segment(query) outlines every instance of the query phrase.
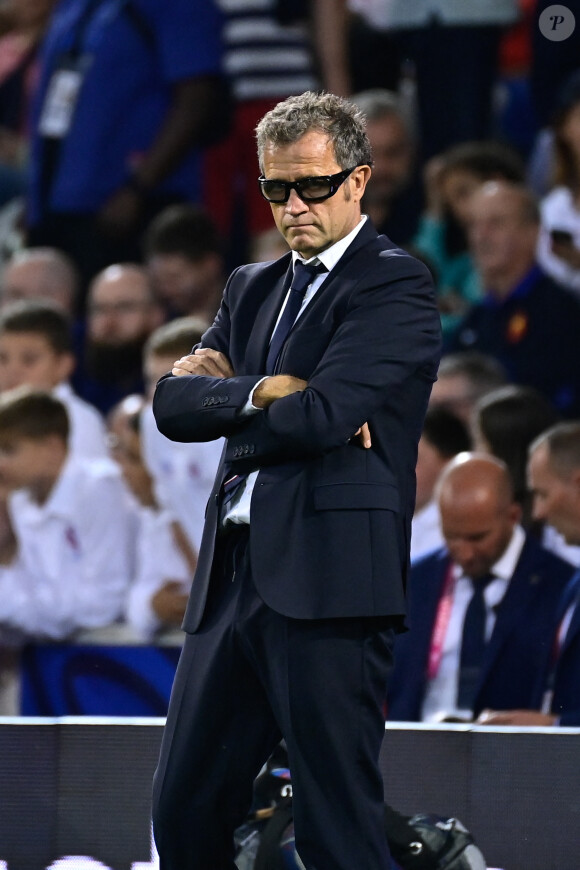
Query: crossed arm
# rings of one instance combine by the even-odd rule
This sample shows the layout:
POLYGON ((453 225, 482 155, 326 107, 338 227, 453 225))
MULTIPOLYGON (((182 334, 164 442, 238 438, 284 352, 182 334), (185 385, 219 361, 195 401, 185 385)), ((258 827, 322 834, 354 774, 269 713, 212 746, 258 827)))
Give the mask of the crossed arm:
MULTIPOLYGON (((221 378, 233 377, 235 373, 226 355, 211 348, 198 348, 193 354, 187 355, 176 361, 172 371, 173 376, 194 375, 200 375, 221 378)), ((301 392, 308 386, 307 381, 294 376, 281 374, 267 377, 260 382, 255 389, 252 398, 252 402, 257 409, 265 409, 275 401, 296 392, 301 392)), ((361 442, 365 448, 370 448, 372 444, 369 428, 367 422, 353 434, 360 437, 361 442)))

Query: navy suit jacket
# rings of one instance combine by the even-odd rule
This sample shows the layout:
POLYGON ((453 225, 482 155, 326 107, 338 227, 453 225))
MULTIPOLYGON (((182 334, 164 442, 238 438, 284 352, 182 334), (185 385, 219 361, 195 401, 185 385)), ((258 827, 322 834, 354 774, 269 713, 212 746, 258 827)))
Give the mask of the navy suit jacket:
MULTIPOLYGON (((528 536, 504 597, 498 607, 494 629, 487 648, 474 705, 475 717, 485 708, 500 709, 531 708, 538 691, 538 676, 543 670, 552 646, 554 622, 562 594, 574 571, 574 567, 543 548, 533 539, 528 536)), ((394 720, 419 721, 427 684, 427 669, 432 633, 449 563, 448 551, 444 548, 417 561, 412 567, 409 594, 409 632, 398 637, 395 646, 395 663, 389 686, 388 718, 394 720)))
POLYGON ((415 490, 415 469, 417 444, 440 355, 440 326, 430 274, 422 264, 378 234, 368 220, 299 318, 282 351, 277 371, 307 380, 308 388, 273 402, 267 409, 245 417, 241 413, 252 389, 263 376, 270 338, 289 283, 291 254, 276 261, 239 267, 228 280, 217 319, 202 338, 202 345, 223 352, 231 361, 236 376, 226 379, 198 376, 168 376, 158 383, 153 406, 160 431, 176 441, 204 441, 226 435, 227 443, 208 507, 198 564, 183 627, 194 632, 203 614, 215 546, 221 484, 225 473, 260 469, 251 502, 250 553, 253 580, 262 599, 275 611, 294 618, 401 615, 405 612, 404 592, 415 490), (372 449, 364 449, 352 434, 367 420, 372 436, 372 449))
MULTIPOLYGON (((580 571, 577 571, 561 598, 555 621, 553 635, 554 641, 561 622, 571 602, 575 602, 573 614, 563 644, 556 661, 553 685, 553 696, 551 706, 551 712, 559 716, 561 726, 580 726, 580 571)), ((545 665, 538 682, 536 695, 532 707, 540 710, 545 690, 548 688, 548 677, 552 664, 552 649, 546 658, 545 665)))

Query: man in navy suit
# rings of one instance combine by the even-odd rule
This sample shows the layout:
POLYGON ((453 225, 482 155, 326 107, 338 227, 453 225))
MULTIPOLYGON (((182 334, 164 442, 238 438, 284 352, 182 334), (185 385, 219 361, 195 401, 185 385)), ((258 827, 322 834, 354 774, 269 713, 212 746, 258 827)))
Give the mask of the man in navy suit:
POLYGON ((184 623, 186 638, 176 677, 154 787, 154 830, 163 870, 234 870, 233 833, 249 809, 254 778, 282 736, 286 741, 292 773, 296 846, 307 870, 386 870, 390 866, 383 821, 383 784, 377 761, 384 733, 384 704, 394 636, 403 620, 417 445, 440 354, 440 326, 427 268, 376 232, 359 208, 373 162, 362 116, 351 103, 332 95, 307 93, 281 102, 257 125, 260 188, 291 251, 276 261, 239 267, 228 280, 216 320, 192 354, 181 359, 157 387, 154 409, 160 431, 176 441, 201 441, 226 436, 227 442, 208 507, 196 574, 184 623))
MULTIPOLYGON (((479 720, 486 724, 545 726, 556 725, 580 727, 580 571, 577 571, 562 594, 553 625, 550 648, 545 656, 530 709, 485 710, 479 720)), ((528 474, 530 486, 534 496, 534 518, 550 523, 565 537, 567 544, 580 545, 580 422, 556 424, 533 442, 529 450, 528 474)))
POLYGON ((514 500, 510 477, 505 465, 495 458, 476 454, 460 454, 444 469, 438 484, 438 501, 445 547, 415 563, 410 578, 409 632, 396 639, 395 664, 389 688, 388 719, 416 721, 470 720, 485 707, 504 709, 528 705, 534 693, 538 671, 552 644, 552 625, 561 595, 573 572, 572 566, 542 548, 519 526, 520 508, 514 500))

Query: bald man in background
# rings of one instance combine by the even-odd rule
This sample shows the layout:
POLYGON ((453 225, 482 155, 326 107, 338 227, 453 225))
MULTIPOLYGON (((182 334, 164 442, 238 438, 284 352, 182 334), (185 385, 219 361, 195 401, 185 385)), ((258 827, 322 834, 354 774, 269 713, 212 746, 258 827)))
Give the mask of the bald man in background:
POLYGON ((25 248, 15 253, 6 263, 3 270, 0 285, 0 307, 16 301, 25 300, 45 301, 53 304, 72 318, 76 311, 79 278, 73 262, 63 253, 55 248, 41 247, 37 248, 25 248))
POLYGON ((410 581, 409 632, 397 638, 395 664, 390 683, 388 715, 391 720, 424 721, 470 721, 485 707, 504 709, 528 705, 534 691, 539 668, 552 639, 551 628, 561 595, 574 570, 572 566, 545 550, 523 531, 507 467, 496 458, 470 453, 462 453, 446 466, 437 485, 437 497, 445 546, 413 564, 410 581))

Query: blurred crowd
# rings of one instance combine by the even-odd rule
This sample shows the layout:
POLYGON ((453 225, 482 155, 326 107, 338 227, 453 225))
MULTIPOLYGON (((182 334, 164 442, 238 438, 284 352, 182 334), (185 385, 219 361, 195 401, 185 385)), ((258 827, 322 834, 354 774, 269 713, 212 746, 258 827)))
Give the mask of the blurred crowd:
POLYGON ((580 610, 576 570, 580 563, 580 279, 580 0, 566 2, 578 25, 568 40, 550 40, 537 25, 548 1, 524 0, 170 0, 0 0, 0 681, 8 679, 15 652, 33 640, 69 640, 79 631, 124 622, 142 643, 180 625, 197 558, 204 512, 222 445, 172 443, 157 432, 151 406, 155 383, 197 343, 217 312, 228 273, 242 263, 277 258, 287 249, 259 192, 254 127, 263 114, 288 95, 322 88, 351 98, 365 115, 375 163, 362 208, 379 230, 426 263, 434 278, 444 337, 444 353, 419 448, 410 581, 410 631, 399 640, 388 714, 393 719, 580 723, 580 610))

